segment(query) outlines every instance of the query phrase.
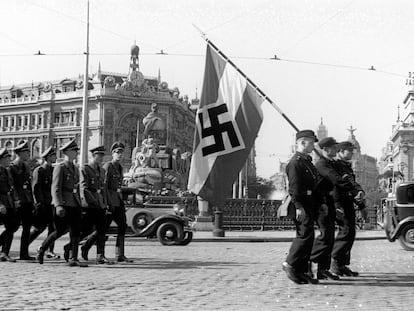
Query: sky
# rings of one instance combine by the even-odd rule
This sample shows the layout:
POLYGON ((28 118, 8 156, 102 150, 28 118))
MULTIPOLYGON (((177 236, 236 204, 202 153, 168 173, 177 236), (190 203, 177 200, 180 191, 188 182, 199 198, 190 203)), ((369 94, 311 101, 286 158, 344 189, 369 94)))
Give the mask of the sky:
MULTIPOLYGON (((379 158, 391 134, 392 126, 397 121, 398 111, 409 89, 405 82, 409 72, 414 70, 413 57, 414 2, 399 0, 390 1, 380 0, 296 0, 169 0, 90 0, 90 72, 96 72, 99 62, 103 71, 128 73, 130 47, 135 41, 140 48, 140 69, 146 76, 157 76, 159 69, 163 81, 167 81, 170 87, 179 87, 181 94, 193 98, 201 93, 204 69, 206 44, 193 24, 197 26, 286 114, 299 129, 317 129, 322 119, 330 135, 340 141, 348 139, 350 126, 357 129, 355 134, 363 153, 379 158)), ((0 22, 0 86, 14 84, 58 80, 68 77, 76 77, 84 72, 86 44, 86 0, 59 1, 55 0, 0 0, 2 15, 0 22), (35 56, 38 51, 47 55, 35 56)), ((278 171, 280 161, 288 160, 296 131, 265 101, 262 106, 264 113, 264 120, 256 142, 258 176, 267 178, 278 171)))

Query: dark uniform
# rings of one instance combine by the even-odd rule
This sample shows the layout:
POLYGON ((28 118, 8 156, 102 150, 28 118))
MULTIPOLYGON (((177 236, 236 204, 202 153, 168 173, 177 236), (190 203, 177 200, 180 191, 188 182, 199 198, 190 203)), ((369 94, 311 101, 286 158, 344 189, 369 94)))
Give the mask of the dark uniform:
MULTIPOLYGON (((30 243, 34 241, 47 227, 48 229, 48 235, 55 231, 53 222, 54 216, 54 209, 52 203, 51 189, 53 172, 53 167, 45 160, 43 164, 33 170, 32 186, 35 208, 33 226, 30 236, 30 243)), ((40 155, 44 159, 55 154, 55 149, 51 146, 40 155)), ((49 248, 53 253, 54 243, 52 243, 49 248)), ((58 256, 54 255, 57 259, 58 256)))
MULTIPOLYGON (((308 155, 298 152, 296 152, 287 165, 286 169, 289 185, 289 192, 292 202, 296 208, 303 207, 306 215, 303 221, 299 222, 294 218, 296 229, 296 236, 292 242, 284 267, 285 271, 289 269, 293 269, 293 281, 300 283, 306 283, 310 280, 305 279, 304 275, 307 271, 313 243, 314 239, 314 221, 315 209, 318 204, 319 198, 317 194, 316 189, 318 178, 318 174, 312 162, 312 158, 308 155)), ((317 140, 312 130, 297 132, 296 138, 307 137, 311 137, 317 140)))
MULTIPOLYGON (((103 167, 105 171, 105 188, 106 202, 112 214, 107 223, 108 227, 112 220, 117 224, 117 233, 116 248, 115 252, 117 261, 120 262, 125 261, 130 262, 132 261, 125 257, 124 246, 125 233, 127 227, 124 203, 122 197, 121 189, 123 177, 123 170, 121 165, 115 161, 112 161, 105 163, 103 167)), ((116 152, 119 150, 123 152, 125 146, 121 143, 117 142, 111 146, 111 152, 116 152)))
MULTIPOLYGON (((321 194, 322 202, 327 205, 328 209, 327 212, 320 209, 316 209, 316 220, 320 231, 319 235, 315 237, 310 260, 318 264, 318 270, 317 275, 319 279, 330 278, 335 279, 339 279, 338 277, 333 275, 328 271, 331 263, 331 253, 333 248, 335 237, 335 222, 336 214, 333 195, 334 190, 334 186, 349 189, 353 186, 349 181, 340 176, 335 169, 335 161, 321 156, 315 165, 320 177, 318 185, 318 189, 321 194)), ((331 137, 327 137, 318 143, 321 148, 334 146, 338 143, 331 137)))
MULTIPOLYGON (((52 203, 55 207, 56 211, 54 222, 56 231, 54 232, 45 239, 38 251, 38 260, 42 265, 44 253, 48 248, 51 243, 69 231, 72 256, 69 261, 69 266, 88 266, 78 261, 78 253, 81 225, 81 202, 79 192, 79 169, 71 162, 66 160, 54 167, 51 190, 52 198, 52 203), (63 215, 59 215, 57 209, 65 211, 63 215)), ((59 149, 62 151, 79 150, 74 139, 59 149)))
MULTIPOLYGON (((339 185, 335 187, 334 198, 336 207, 342 207, 344 211, 344 216, 342 221, 338 221, 339 231, 336 237, 332 253, 332 259, 331 270, 337 274, 342 275, 356 276, 358 274, 352 271, 348 268, 346 266, 350 264, 351 250, 356 236, 355 219, 355 210, 354 206, 355 198, 359 191, 363 191, 362 187, 355 181, 355 177, 351 163, 343 160, 337 160, 335 163, 335 168, 339 175, 348 180, 352 185, 351 190, 347 187, 340 187, 339 185)), ((354 148, 351 142, 342 142, 339 148, 354 148)))
MULTIPOLYGON (((16 214, 19 222, 22 226, 20 249, 20 259, 27 260, 34 260, 34 257, 29 256, 29 244, 30 232, 33 220, 33 212, 34 208, 32 191, 31 186, 31 174, 29 166, 18 158, 12 162, 8 169, 13 182, 14 187, 17 198, 16 204, 16 214)), ((26 141, 14 148, 15 153, 19 155, 20 153, 30 151, 26 141)))
MULTIPOLYGON (((80 191, 82 203, 85 212, 82 222, 82 228, 81 239, 88 237, 81 248, 82 252, 82 257, 86 260, 88 259, 87 255, 89 250, 96 241, 97 249, 97 264, 111 263, 105 258, 105 236, 107 227, 106 224, 106 214, 107 208, 104 192, 104 170, 99 164, 89 163, 84 165, 81 170, 80 183, 80 191), (94 228, 96 233, 89 235, 93 230, 94 228)), ((89 150, 93 154, 100 153, 104 154, 105 150, 106 149, 102 146, 89 150)))
MULTIPOLYGON (((18 218, 17 218, 14 204, 15 198, 13 191, 13 183, 7 170, 5 166, 0 165, 0 206, 2 207, 2 211, 0 213, 0 222, 2 222, 5 228, 5 229, 0 236, 0 244, 2 247, 0 257, 0 261, 6 261, 15 262, 15 260, 9 257, 9 253, 13 239, 14 234, 17 230, 19 226, 18 218)), ((0 160, 10 156, 6 148, 2 148, 0 151, 0 160)))

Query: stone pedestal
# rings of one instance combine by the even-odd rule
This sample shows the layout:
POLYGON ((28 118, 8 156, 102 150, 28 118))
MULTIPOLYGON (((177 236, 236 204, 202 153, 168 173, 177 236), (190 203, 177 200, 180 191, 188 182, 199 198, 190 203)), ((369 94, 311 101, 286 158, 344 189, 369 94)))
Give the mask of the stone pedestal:
POLYGON ((206 201, 200 197, 197 197, 198 201, 198 203, 199 215, 197 216, 193 225, 193 229, 196 231, 213 231, 214 227, 213 225, 212 218, 208 213, 208 201, 206 201))

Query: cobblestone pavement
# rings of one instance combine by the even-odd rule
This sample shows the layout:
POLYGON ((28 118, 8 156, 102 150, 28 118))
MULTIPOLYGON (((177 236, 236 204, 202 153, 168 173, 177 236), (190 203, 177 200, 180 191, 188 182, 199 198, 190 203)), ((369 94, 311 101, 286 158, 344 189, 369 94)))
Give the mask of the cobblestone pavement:
MULTIPOLYGON (((402 250, 398 244, 383 240, 357 241, 354 247, 352 268, 362 273, 358 278, 344 278, 339 281, 327 281, 317 285, 295 285, 287 279, 281 267, 290 243, 227 243, 203 242, 191 243, 187 246, 161 246, 158 242, 141 239, 129 239, 126 248, 127 255, 137 260, 133 263, 108 266, 96 266, 91 259, 89 268, 68 267, 63 264, 63 260, 46 260, 44 265, 30 262, 0 263, 0 310, 412 310, 414 302, 414 263, 413 253, 402 250)), ((107 257, 114 257, 114 238, 108 240, 107 257)), ((12 255, 16 257, 20 241, 14 240, 12 255)), ((60 252, 67 237, 57 241, 56 250, 60 252)), ((31 246, 32 255, 40 242, 36 240, 31 246)), ((89 255, 94 258, 95 247, 89 255)))

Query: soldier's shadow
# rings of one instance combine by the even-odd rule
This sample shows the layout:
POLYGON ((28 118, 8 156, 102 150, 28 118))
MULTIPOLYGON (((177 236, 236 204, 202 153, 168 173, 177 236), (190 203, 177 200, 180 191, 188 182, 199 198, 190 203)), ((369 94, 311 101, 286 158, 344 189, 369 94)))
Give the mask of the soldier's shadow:
POLYGON ((414 273, 392 273, 370 272, 363 272, 360 276, 356 277, 343 277, 338 281, 322 281, 321 284, 326 285, 333 285, 358 286, 368 286, 391 287, 414 287, 414 273))
POLYGON ((149 258, 130 258, 135 261, 131 263, 119 263, 111 265, 94 265, 93 261, 89 261, 91 267, 99 268, 118 269, 153 269, 164 270, 177 269, 181 270, 194 269, 224 269, 227 267, 231 267, 242 266, 242 264, 226 261, 205 261, 183 260, 164 260, 149 258))

